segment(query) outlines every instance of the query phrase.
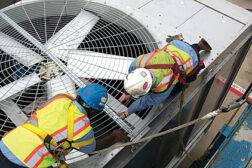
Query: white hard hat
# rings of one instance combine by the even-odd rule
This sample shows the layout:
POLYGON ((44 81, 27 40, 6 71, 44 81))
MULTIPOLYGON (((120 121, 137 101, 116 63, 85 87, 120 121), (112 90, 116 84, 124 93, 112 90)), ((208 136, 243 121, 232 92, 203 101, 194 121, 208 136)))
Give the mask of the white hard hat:
POLYGON ((152 78, 151 73, 148 69, 142 68, 138 68, 136 69, 127 75, 124 81, 124 88, 128 94, 129 94, 135 98, 139 98, 139 97, 148 93, 151 88, 152 84, 152 78))

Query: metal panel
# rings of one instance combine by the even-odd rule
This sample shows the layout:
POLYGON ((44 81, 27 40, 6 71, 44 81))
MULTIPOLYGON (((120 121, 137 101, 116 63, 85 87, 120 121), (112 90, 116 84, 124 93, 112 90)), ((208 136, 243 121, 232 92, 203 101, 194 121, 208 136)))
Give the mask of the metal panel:
MULTIPOLYGON (((223 68, 219 70, 214 79, 214 81, 208 94, 206 102, 203 107, 200 113, 200 117, 208 113, 209 110, 214 110, 220 107, 235 77, 245 57, 247 52, 245 53, 242 52, 244 48, 248 48, 248 44, 246 43, 240 50, 236 52, 233 56, 226 64, 223 68)), ((199 126, 200 128, 201 122, 197 124, 196 123, 192 132, 193 133, 198 130, 199 126)))
POLYGON ((215 11, 208 8, 204 8, 199 12, 178 28, 183 34, 185 38, 185 40, 189 42, 190 43, 197 43, 202 37, 206 38, 209 43, 212 47, 213 48, 210 54, 206 53, 202 53, 205 61, 205 65, 208 66, 230 45, 240 32, 245 26, 242 24, 234 20, 215 11), (216 25, 218 25, 218 28, 215 28, 216 25))
POLYGON ((152 1, 144 6, 140 9, 135 11, 132 17, 136 18, 138 20, 142 22, 140 23, 147 27, 149 31, 153 34, 156 41, 159 42, 159 48, 162 48, 166 43, 166 39, 167 35, 172 35, 180 33, 184 33, 184 32, 177 29, 179 26, 189 19, 204 7, 204 6, 200 4, 193 1, 183 0, 161 0, 157 1, 152 1), (177 11, 183 11, 182 13, 177 11), (149 14, 151 11, 151 15, 149 14))
POLYGON ((252 20, 252 15, 250 11, 245 10, 242 8, 232 3, 227 1, 228 0, 194 0, 201 3, 212 9, 217 11, 234 19, 235 20, 236 20, 245 24, 251 24, 252 20), (240 12, 237 12, 238 11, 240 12))
MULTIPOLYGON (((202 124, 200 129, 198 129, 198 131, 193 135, 192 135, 190 140, 189 141, 188 145, 185 147, 186 151, 191 151, 197 144, 200 140, 205 134, 205 131, 211 123, 211 120, 209 120, 207 121, 202 124)), ((175 168, 179 166, 179 165, 187 156, 185 152, 183 152, 182 155, 177 155, 167 164, 165 168, 175 168)))

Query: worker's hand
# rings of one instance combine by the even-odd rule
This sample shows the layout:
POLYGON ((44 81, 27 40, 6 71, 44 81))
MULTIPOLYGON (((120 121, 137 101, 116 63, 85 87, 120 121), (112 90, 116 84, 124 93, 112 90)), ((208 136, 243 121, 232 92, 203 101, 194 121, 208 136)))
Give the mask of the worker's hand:
POLYGON ((123 94, 119 99, 119 100, 122 104, 126 104, 130 101, 131 95, 130 95, 123 93, 123 94))
POLYGON ((114 137, 114 142, 126 142, 130 141, 130 137, 129 137, 121 130, 117 129, 112 132, 112 133, 114 137))
POLYGON ((123 121, 127 116, 128 118, 128 114, 129 115, 127 110, 124 112, 120 112, 117 114, 123 121))

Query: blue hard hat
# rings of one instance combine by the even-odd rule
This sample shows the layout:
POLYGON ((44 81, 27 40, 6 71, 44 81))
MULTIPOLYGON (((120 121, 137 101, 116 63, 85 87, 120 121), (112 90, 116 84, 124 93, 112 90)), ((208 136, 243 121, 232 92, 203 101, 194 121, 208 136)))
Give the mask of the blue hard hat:
POLYGON ((98 111, 102 111, 104 108, 106 102, 108 98, 107 90, 104 86, 97 84, 90 84, 85 87, 84 87, 79 90, 79 94, 82 100, 89 106, 93 109, 94 109, 98 111))

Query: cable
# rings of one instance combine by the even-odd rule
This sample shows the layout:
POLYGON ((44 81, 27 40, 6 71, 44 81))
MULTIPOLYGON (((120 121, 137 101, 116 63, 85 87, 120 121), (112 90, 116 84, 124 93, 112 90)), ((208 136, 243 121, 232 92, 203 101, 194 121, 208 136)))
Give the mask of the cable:
POLYGON ((139 143, 145 141, 161 136, 168 134, 175 131, 179 130, 183 128, 185 128, 189 126, 204 120, 209 119, 223 113, 222 110, 223 109, 218 109, 214 111, 213 111, 202 117, 186 123, 173 128, 150 136, 140 139, 136 141, 128 142, 123 144, 117 145, 111 147, 96 151, 89 153, 90 154, 95 154, 100 153, 114 149, 121 148, 119 147, 124 147, 139 143))
MULTIPOLYGON (((222 107, 207 114, 200 118, 190 121, 186 123, 159 133, 152 135, 146 137, 135 141, 129 142, 122 144, 113 146, 100 150, 89 153, 90 154, 96 154, 100 153, 114 149, 121 148, 119 147, 124 147, 136 144, 142 142, 158 137, 162 136, 189 126, 197 123, 204 120, 212 118, 223 113, 226 113, 234 109, 239 108, 246 102, 250 105, 251 105, 250 102, 247 101, 248 96, 252 90, 252 82, 250 85, 243 96, 234 101, 230 102, 231 103, 227 106, 229 107, 222 107)), ((183 107, 183 101, 181 101, 180 104, 181 107, 181 103, 183 107)), ((184 93, 183 92, 185 91, 182 91, 182 97, 184 93)), ((186 84, 184 87, 185 90, 186 86, 186 84)), ((185 149, 184 151, 185 151, 188 153, 185 149)), ((194 159, 193 157, 190 158, 194 159)))

